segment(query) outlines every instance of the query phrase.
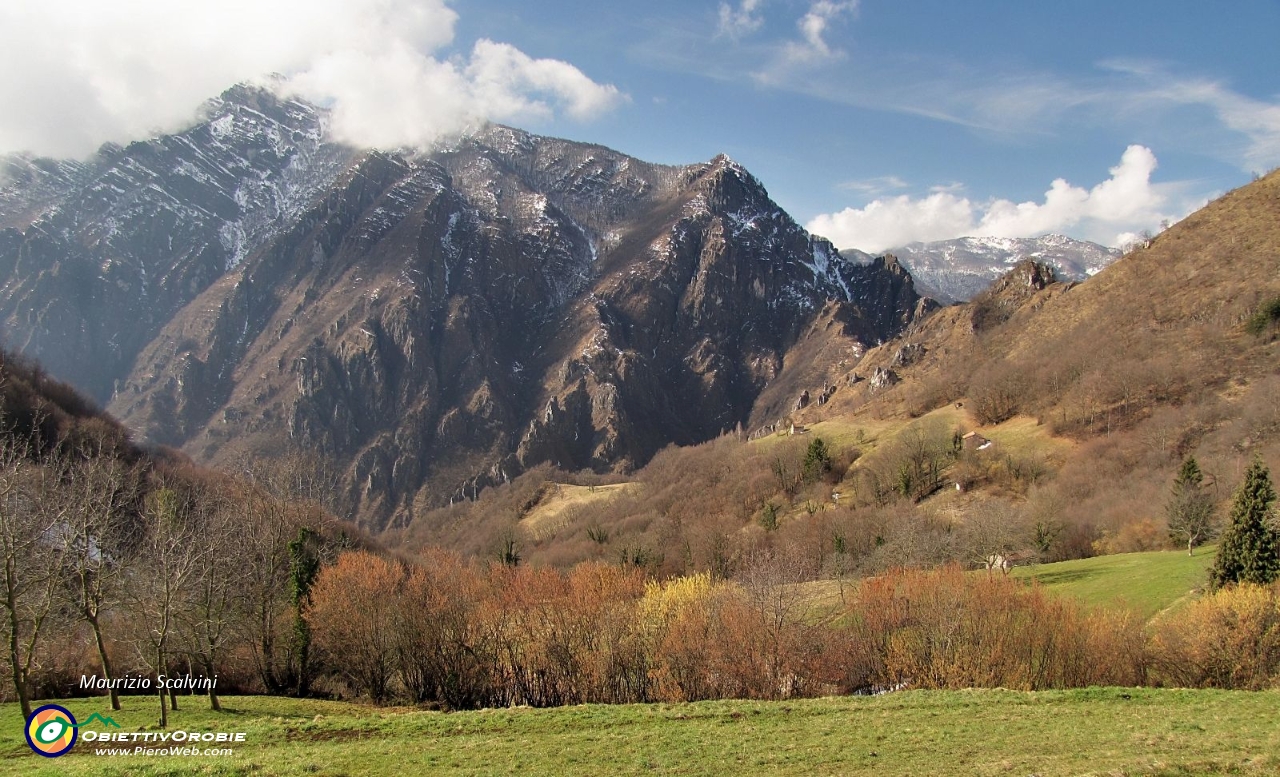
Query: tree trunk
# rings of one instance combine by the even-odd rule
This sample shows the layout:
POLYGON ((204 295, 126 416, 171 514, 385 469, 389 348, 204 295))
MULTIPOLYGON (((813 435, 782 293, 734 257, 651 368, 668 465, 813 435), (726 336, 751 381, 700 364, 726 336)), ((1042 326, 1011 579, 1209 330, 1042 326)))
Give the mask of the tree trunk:
POLYGON ((210 685, 208 689, 208 696, 211 710, 218 711, 222 710, 216 688, 216 676, 214 672, 213 662, 207 659, 204 664, 206 679, 210 681, 210 685))
POLYGON ((32 710, 27 688, 25 675, 20 657, 19 639, 20 627, 18 620, 16 599, 14 595, 16 584, 14 577, 12 559, 8 559, 6 565, 6 605, 9 616, 9 648, 13 682, 20 704, 24 721, 32 715, 32 710))
POLYGON ((309 654, 310 634, 309 627, 299 611, 296 615, 298 622, 294 629, 299 635, 298 656, 298 675, 296 687, 296 695, 301 699, 309 694, 309 654))
POLYGON ((168 721, 168 708, 166 703, 164 686, 159 679, 164 663, 164 658, 163 649, 157 649, 157 688, 160 707, 160 716, 159 725, 161 729, 166 729, 168 721))
POLYGON ((32 709, 22 669, 17 657, 16 636, 11 641, 11 651, 12 677, 14 685, 20 704, 24 720, 30 718, 32 709))
POLYGON ((272 633, 273 625, 269 616, 264 610, 261 617, 262 634, 260 642, 260 647, 262 654, 261 674, 264 686, 269 693, 279 693, 282 689, 282 685, 277 678, 274 665, 274 639, 272 633))
POLYGON ((98 619, 95 615, 94 617, 87 618, 92 627, 103 671, 109 690, 110 701, 112 710, 119 711, 121 707, 118 690, 112 681, 113 677, 109 658, 98 619))

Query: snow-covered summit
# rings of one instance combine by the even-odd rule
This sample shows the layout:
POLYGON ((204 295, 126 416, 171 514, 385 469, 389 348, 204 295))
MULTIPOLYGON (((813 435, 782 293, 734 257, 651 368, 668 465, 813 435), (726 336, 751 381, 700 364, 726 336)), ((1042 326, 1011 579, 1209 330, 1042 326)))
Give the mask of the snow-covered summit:
POLYGON ((920 285, 945 301, 967 300, 983 290, 1015 264, 1026 259, 1034 259, 1052 266, 1061 280, 1082 280, 1095 274, 1119 257, 1120 251, 1091 242, 1078 240, 1057 233, 1032 238, 968 237, 924 243, 918 242, 889 251, 903 262, 920 285))

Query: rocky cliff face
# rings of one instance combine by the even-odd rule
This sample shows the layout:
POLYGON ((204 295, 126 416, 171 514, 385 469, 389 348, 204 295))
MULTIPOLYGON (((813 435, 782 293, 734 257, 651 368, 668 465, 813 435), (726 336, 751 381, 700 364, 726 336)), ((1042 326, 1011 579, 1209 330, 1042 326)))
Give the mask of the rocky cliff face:
POLYGON ((295 445, 333 457, 345 470, 345 498, 352 512, 374 528, 405 521, 418 509, 463 498, 545 460, 566 468, 622 469, 641 464, 667 443, 696 443, 746 422, 799 340, 818 320, 836 322, 848 341, 873 345, 899 332, 923 311, 909 275, 895 262, 851 263, 823 239, 810 236, 773 203, 759 182, 726 156, 686 168, 651 165, 604 148, 489 126, 437 149, 409 154, 357 153, 324 144, 322 113, 240 89, 226 94, 206 121, 185 134, 103 153, 62 198, 40 193, 9 196, 23 211, 48 210, 0 234, 0 255, 16 267, 4 292, 7 336, 49 361, 54 370, 110 399, 110 409, 148 440, 181 446, 201 461, 228 464, 295 445), (108 360, 71 369, 85 355, 110 346, 108 360), (54 282, 74 266, 82 275, 71 287, 54 282), (74 319, 54 327, 52 310, 77 311, 74 319), (220 151, 234 142, 237 168, 220 151))

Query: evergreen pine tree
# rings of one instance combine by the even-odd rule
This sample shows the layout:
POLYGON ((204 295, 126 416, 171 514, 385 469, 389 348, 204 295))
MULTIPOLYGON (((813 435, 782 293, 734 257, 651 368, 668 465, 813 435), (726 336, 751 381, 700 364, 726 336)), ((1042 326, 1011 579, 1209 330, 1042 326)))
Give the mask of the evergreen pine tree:
POLYGON ((1210 538, 1214 531, 1214 506, 1212 496, 1203 489, 1204 476, 1194 457, 1188 456, 1184 461, 1174 482, 1171 497, 1166 506, 1166 514, 1170 536, 1177 541, 1185 541, 1190 555, 1196 545, 1210 538))
POLYGON ((829 451, 824 441, 820 438, 816 438, 811 441, 806 452, 802 470, 803 478, 806 483, 812 483, 831 470, 832 464, 829 451))
POLYGON ((320 562, 315 545, 318 538, 312 531, 304 527, 300 529, 297 537, 288 544, 290 563, 290 597, 293 608, 293 632, 291 636, 291 645, 297 657, 298 672, 294 692, 301 697, 310 693, 310 652, 312 633, 304 612, 311 602, 311 588, 319 572, 320 562))
POLYGON ((1194 457, 1189 455, 1184 461, 1180 468, 1179 473, 1174 482, 1176 488, 1192 487, 1199 488, 1203 482, 1203 474, 1197 462, 1194 457))
POLYGON ((1214 567, 1210 570, 1210 582, 1214 588, 1237 582, 1269 584, 1280 575, 1280 537, 1269 521, 1270 507, 1277 497, 1267 469, 1260 459, 1255 459, 1246 474, 1245 479, 1233 502, 1229 525, 1223 535, 1214 567))

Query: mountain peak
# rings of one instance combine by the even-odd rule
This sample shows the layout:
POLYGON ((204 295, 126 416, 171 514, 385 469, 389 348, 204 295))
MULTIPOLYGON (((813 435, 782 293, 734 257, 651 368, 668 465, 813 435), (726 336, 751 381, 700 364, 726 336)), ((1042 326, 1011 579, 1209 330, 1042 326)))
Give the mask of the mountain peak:
POLYGON ((726 154, 720 152, 707 163, 706 170, 708 174, 729 174, 740 179, 760 185, 758 180, 742 165, 726 154))

